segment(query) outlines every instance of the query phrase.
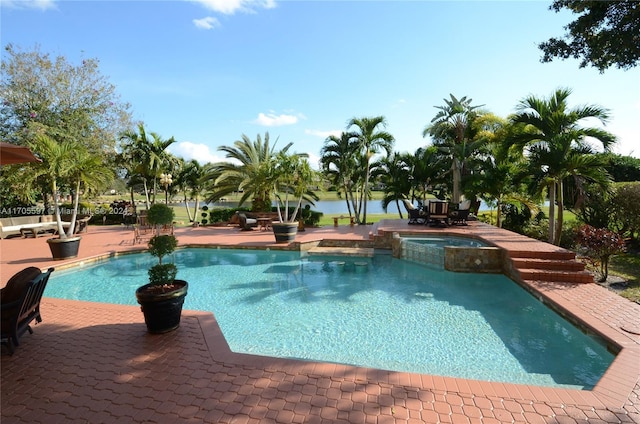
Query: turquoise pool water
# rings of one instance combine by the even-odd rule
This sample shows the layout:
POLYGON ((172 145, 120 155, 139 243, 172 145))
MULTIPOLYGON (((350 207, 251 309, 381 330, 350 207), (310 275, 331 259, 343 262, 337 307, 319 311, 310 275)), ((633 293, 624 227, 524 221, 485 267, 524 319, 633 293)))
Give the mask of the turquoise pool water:
MULTIPOLYGON (((232 350, 236 352, 357 365, 381 369, 535 385, 589 388, 596 384, 614 357, 597 338, 586 335, 539 302, 517 284, 502 275, 451 273, 383 255, 367 258, 303 256, 298 252, 220 249, 181 249, 173 257, 179 269, 178 277, 190 283, 184 308, 213 312, 232 350)), ((58 271, 53 274, 45 293, 49 297, 135 305, 134 289, 147 282, 147 268, 156 261, 149 254, 133 254, 74 270, 58 271)))
POLYGON ((419 237, 403 236, 402 238, 405 242, 432 246, 441 248, 445 246, 475 247, 484 247, 489 245, 477 239, 450 236, 440 237, 419 237))

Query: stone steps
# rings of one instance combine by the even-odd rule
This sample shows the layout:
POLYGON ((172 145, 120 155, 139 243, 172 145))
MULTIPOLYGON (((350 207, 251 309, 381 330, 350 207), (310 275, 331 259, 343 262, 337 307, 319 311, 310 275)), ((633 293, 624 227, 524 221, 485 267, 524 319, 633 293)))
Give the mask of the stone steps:
POLYGON ((522 258, 513 258, 512 262, 516 268, 523 269, 536 269, 554 271, 552 270, 569 271, 583 271, 585 267, 583 263, 575 260, 557 259, 522 258))
POLYGON ((512 261, 513 266, 517 271, 522 280, 569 283, 594 283, 593 275, 585 270, 584 264, 575 259, 575 252, 562 249, 554 251, 510 251, 509 255, 512 261))
POLYGON ((509 250, 509 257, 513 259, 519 258, 524 259, 535 259, 558 260, 566 260, 570 261, 575 260, 575 252, 559 248, 556 250, 541 251, 513 250, 509 250))
POLYGON ((523 280, 529 280, 553 282, 584 283, 593 283, 593 278, 592 274, 586 271, 574 271, 550 270, 518 268, 518 272, 523 280))

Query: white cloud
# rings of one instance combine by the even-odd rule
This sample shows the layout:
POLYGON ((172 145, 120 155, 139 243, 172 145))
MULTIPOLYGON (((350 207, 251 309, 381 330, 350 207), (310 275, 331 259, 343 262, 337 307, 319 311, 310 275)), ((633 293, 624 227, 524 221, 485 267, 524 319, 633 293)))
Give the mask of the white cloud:
POLYGON ((57 5, 55 4, 55 0, 1 0, 0 5, 11 8, 22 9, 38 9, 43 11, 51 9, 56 9, 57 5))
POLYGON ((304 116, 299 114, 297 115, 286 114, 282 114, 278 115, 273 112, 267 113, 259 113, 257 119, 252 122, 262 126, 272 127, 296 124, 300 118, 304 118, 304 116))
POLYGON ((207 17, 200 19, 193 19, 193 22, 197 28, 202 29, 210 30, 211 29, 220 27, 220 23, 219 20, 213 17, 207 16, 207 17))
POLYGON ((185 141, 171 145, 170 149, 175 156, 181 157, 188 161, 195 158, 202 166, 207 163, 211 163, 227 161, 227 159, 218 156, 211 152, 209 146, 202 144, 198 144, 185 141))
POLYGON ((254 13, 256 9, 270 9, 276 7, 276 0, 190 0, 202 5, 209 10, 227 15, 232 15, 237 12, 250 13, 254 13))
POLYGON ((306 134, 319 137, 323 139, 325 139, 330 136, 333 136, 340 137, 343 131, 341 130, 331 130, 327 131, 317 130, 306 129, 304 134, 306 134))

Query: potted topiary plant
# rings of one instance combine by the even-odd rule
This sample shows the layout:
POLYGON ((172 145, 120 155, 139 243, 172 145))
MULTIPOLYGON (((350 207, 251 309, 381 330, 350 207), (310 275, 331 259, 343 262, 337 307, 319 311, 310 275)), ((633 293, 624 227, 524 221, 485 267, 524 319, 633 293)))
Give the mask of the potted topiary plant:
POLYGON ((287 154, 286 151, 282 151, 274 157, 271 175, 274 189, 273 190, 278 216, 278 221, 271 223, 275 238, 277 243, 287 243, 295 240, 299 224, 296 220, 300 211, 301 202, 305 197, 310 201, 319 199, 311 189, 316 174, 310 166, 306 154, 287 154), (288 205, 290 201, 295 203, 295 208, 292 213, 288 205))
POLYGON ((150 282, 136 289, 136 297, 144 316, 147 329, 149 333, 163 333, 174 330, 179 327, 182 308, 189 284, 185 281, 176 279, 177 269, 175 263, 163 263, 162 258, 174 252, 178 244, 176 237, 172 234, 161 234, 161 228, 172 225, 174 217, 174 210, 165 204, 154 204, 148 209, 147 220, 149 224, 155 226, 156 235, 151 238, 148 244, 149 253, 153 256, 158 258, 158 263, 150 268, 148 272, 150 282))

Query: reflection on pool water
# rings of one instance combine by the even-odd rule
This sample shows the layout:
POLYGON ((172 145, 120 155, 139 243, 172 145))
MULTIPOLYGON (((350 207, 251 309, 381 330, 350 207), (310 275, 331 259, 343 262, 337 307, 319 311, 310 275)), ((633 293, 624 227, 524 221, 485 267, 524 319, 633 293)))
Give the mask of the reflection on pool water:
MULTIPOLYGON (((357 365, 380 369, 536 385, 592 388, 614 358, 599 339, 586 335, 542 304, 518 285, 502 275, 454 273, 433 269, 385 255, 377 255, 371 258, 302 256, 300 252, 190 248, 177 251, 173 258, 179 268, 178 278, 190 282, 184 308, 213 312, 232 350, 236 352, 357 365)), ((149 254, 132 254, 80 269, 56 272, 51 279, 44 296, 110 303, 135 304, 134 289, 147 282, 147 268, 156 261, 149 254)))

